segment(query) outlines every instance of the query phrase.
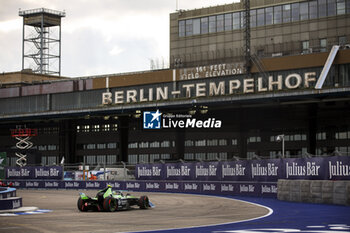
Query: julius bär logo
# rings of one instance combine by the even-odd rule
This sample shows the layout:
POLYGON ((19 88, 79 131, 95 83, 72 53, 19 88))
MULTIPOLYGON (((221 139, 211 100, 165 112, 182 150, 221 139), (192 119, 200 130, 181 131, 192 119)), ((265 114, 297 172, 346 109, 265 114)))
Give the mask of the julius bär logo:
POLYGON ((146 129, 160 129, 161 127, 161 117, 162 113, 158 112, 160 111, 158 110, 155 112, 147 111, 143 113, 143 128, 146 129))

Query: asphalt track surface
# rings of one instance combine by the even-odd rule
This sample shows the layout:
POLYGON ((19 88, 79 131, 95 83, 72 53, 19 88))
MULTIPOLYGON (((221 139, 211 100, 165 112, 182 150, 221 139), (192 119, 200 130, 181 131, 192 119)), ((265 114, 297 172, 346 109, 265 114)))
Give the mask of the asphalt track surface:
POLYGON ((77 201, 79 192, 84 192, 90 196, 95 196, 97 191, 93 190, 85 190, 81 191, 75 190, 17 190, 17 196, 23 197, 23 206, 35 206, 41 209, 47 209, 52 210, 52 212, 41 214, 13 216, 9 217, 3 216, 0 217, 0 232, 8 232, 15 233, 24 232, 28 233, 35 232, 123 232, 148 231, 155 231, 162 232, 168 229, 177 229, 181 232, 191 232, 201 226, 209 226, 214 227, 218 225, 255 219, 269 214, 270 210, 264 207, 246 202, 227 198, 211 196, 183 194, 143 193, 134 193, 136 196, 147 195, 155 207, 147 210, 142 210, 137 207, 130 210, 110 213, 102 212, 80 212, 77 208, 77 201))

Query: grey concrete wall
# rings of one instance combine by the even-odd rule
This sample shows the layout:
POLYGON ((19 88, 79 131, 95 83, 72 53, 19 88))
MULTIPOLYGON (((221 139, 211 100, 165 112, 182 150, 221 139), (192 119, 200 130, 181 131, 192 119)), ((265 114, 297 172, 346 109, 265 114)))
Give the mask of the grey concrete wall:
POLYGON ((329 204, 350 205, 350 181, 340 181, 318 180, 287 180, 280 179, 278 182, 278 191, 277 196, 279 200, 299 202, 320 203, 329 204))

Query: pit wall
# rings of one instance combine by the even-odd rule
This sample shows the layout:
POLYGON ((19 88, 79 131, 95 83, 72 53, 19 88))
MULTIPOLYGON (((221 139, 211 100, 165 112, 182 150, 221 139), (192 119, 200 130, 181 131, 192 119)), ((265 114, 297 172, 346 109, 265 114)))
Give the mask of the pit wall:
POLYGON ((320 180, 290 180, 282 179, 278 181, 278 188, 277 199, 285 201, 301 202, 318 203, 331 204, 350 205, 350 181, 342 181, 320 180))
POLYGON ((7 182, 13 182, 14 187, 22 189, 94 189, 99 190, 104 188, 108 185, 112 186, 114 190, 124 190, 142 192, 159 192, 203 194, 228 195, 253 196, 275 198, 277 197, 277 182, 214 182, 184 181, 67 181, 45 180, 7 180, 7 182))

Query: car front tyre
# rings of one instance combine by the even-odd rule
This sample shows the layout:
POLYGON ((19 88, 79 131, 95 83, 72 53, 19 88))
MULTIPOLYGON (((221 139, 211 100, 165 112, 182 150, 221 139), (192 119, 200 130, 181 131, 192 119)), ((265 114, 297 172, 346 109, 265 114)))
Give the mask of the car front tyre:
POLYGON ((139 199, 139 203, 138 203, 140 208, 143 209, 147 209, 149 206, 149 200, 147 196, 141 196, 139 199))

